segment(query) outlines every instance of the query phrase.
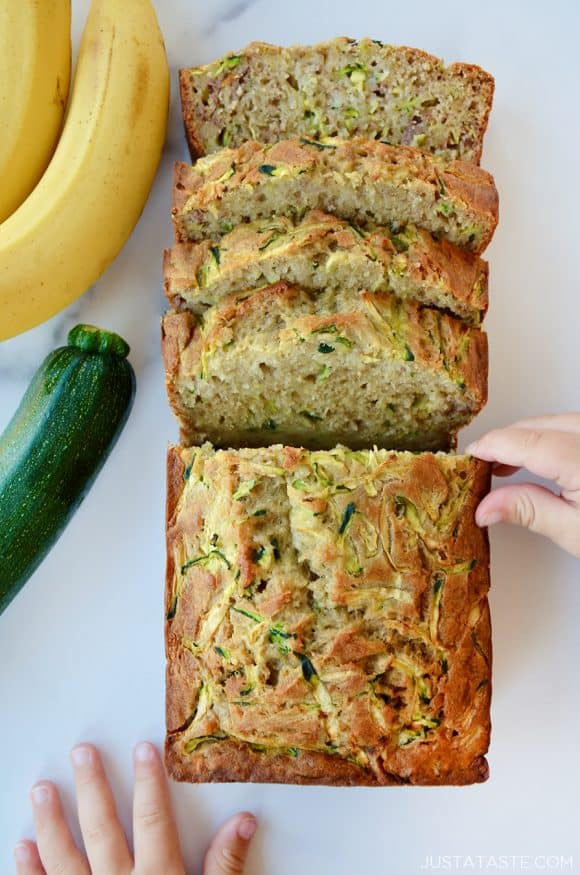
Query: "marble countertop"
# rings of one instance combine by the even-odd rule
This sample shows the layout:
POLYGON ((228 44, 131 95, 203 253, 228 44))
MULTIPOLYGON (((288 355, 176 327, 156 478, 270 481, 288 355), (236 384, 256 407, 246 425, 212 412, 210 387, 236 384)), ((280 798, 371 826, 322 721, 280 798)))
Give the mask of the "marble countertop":
MULTIPOLYGON (((78 320, 115 329, 130 341, 139 386, 134 411, 122 438, 86 501, 51 554, 0 620, 0 873, 12 872, 11 847, 19 837, 32 833, 27 788, 41 776, 59 781, 70 809, 73 794, 66 751, 82 738, 102 745, 126 823, 131 789, 130 749, 139 738, 163 739, 164 662, 162 636, 164 461, 166 444, 177 436, 165 399, 159 349, 159 317, 162 312, 161 249, 172 241, 169 213, 171 167, 175 159, 188 159, 179 116, 176 73, 180 66, 201 63, 255 39, 285 43, 312 42, 342 33, 419 46, 447 59, 477 62, 496 75, 497 93, 482 164, 495 175, 501 198, 501 225, 487 254, 491 263, 490 398, 487 408, 462 437, 462 443, 487 429, 525 415, 578 409, 580 303, 576 260, 580 231, 576 169, 580 127, 578 108, 580 7, 570 0, 560 0, 549 7, 534 0, 492 0, 477 7, 448 0, 408 0, 404 3, 293 0, 289 5, 256 0, 221 0, 203 4, 184 0, 156 0, 174 78, 169 135, 162 164, 149 203, 128 245, 97 285, 63 314, 21 337, 0 344, 0 429, 6 424, 36 366, 78 320)), ((546 869, 537 855, 580 859, 577 791, 580 781, 577 734, 580 700, 576 698, 580 610, 579 564, 543 540, 516 529, 502 528, 492 532, 494 656, 493 736, 488 784, 467 788, 330 789, 248 785, 173 787, 186 854, 191 866, 220 820, 241 807, 256 811, 261 824, 251 855, 250 875, 349 875, 369 872, 402 875, 443 866, 441 855, 453 856, 447 869, 494 869, 488 858, 510 857, 504 870, 546 869)), ((89 0, 74 0, 75 34, 78 38, 89 0)), ((564 859, 557 868, 575 872, 564 859)))

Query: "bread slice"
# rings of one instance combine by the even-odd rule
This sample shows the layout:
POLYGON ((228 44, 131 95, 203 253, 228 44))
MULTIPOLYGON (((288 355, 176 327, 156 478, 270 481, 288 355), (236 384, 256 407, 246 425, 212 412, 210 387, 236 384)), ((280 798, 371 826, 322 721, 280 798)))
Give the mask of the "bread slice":
POLYGON ((186 133, 193 158, 252 139, 270 142, 302 134, 314 138, 359 136, 417 147, 442 155, 447 161, 457 158, 478 164, 494 91, 494 78, 477 66, 457 63, 447 67, 437 58, 417 49, 387 45, 375 40, 341 38, 317 45, 286 48, 255 42, 238 53, 231 53, 205 66, 180 71, 181 97, 186 133))
POLYGON ((225 149, 199 160, 194 168, 178 162, 174 178, 174 200, 172 213, 178 242, 223 236, 236 224, 282 214, 299 219, 310 209, 320 209, 364 227, 388 226, 395 231, 406 224, 413 224, 468 250, 479 253, 487 246, 497 223, 498 211, 497 192, 491 175, 476 166, 457 161, 448 163, 411 147, 395 147, 359 138, 318 142, 302 138, 268 145, 250 141, 236 149, 225 149))
POLYGON ((454 444, 456 434, 485 404, 487 388, 487 343, 485 334, 451 317, 380 292, 310 294, 283 282, 253 292, 227 297, 200 318, 189 312, 168 313, 163 320, 163 349, 170 402, 182 425, 182 443, 201 443, 206 439, 219 446, 256 447, 275 442, 327 449, 340 442, 353 448, 376 446, 399 449, 445 449, 454 444))
POLYGON ((253 289, 282 280, 311 291, 332 290, 358 292, 362 289, 391 292, 403 299, 410 298, 448 311, 472 324, 479 324, 486 313, 488 298, 487 292, 488 266, 483 260, 444 241, 435 242, 429 233, 413 226, 406 226, 397 235, 383 228, 369 234, 329 214, 311 210, 299 223, 282 216, 237 226, 220 240, 178 244, 164 253, 164 280, 166 296, 175 309, 186 307, 199 314, 228 295, 241 289, 253 289))
POLYGON ((166 705, 168 774, 181 782, 246 781, 306 784, 467 784, 486 780, 490 730, 491 644, 488 602, 489 558, 487 531, 475 525, 474 510, 489 488, 490 466, 467 456, 397 453, 382 450, 313 452, 286 447, 217 451, 206 445, 200 448, 170 447, 168 458, 166 626, 167 686, 166 705))

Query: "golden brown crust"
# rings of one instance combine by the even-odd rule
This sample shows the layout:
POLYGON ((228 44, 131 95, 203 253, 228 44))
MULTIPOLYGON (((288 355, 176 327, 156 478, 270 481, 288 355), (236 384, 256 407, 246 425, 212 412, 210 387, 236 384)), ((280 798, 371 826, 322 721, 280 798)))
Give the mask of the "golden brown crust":
MULTIPOLYGON (((167 495, 166 502, 166 535, 168 548, 166 552, 166 581, 173 580, 176 573, 174 557, 174 551, 169 547, 174 536, 175 516, 178 502, 183 490, 183 477, 185 466, 180 455, 173 447, 169 447, 167 453, 166 480, 167 495)), ((166 719, 168 730, 175 730, 182 725, 191 709, 191 703, 189 699, 189 684, 180 683, 181 679, 187 676, 187 672, 175 670, 176 661, 182 658, 182 654, 176 653, 174 660, 168 662, 166 668, 166 719)), ((169 609, 166 603, 164 613, 167 614, 169 609)), ((168 642, 166 637, 166 647, 168 642)))
POLYGON ((487 403, 488 395, 488 338, 485 332, 476 330, 472 334, 466 357, 462 358, 460 364, 460 372, 467 386, 472 391, 480 410, 487 403))
POLYGON ((189 87, 190 79, 189 73, 187 69, 181 69, 178 71, 179 81, 180 99, 181 101, 184 130, 190 154, 193 162, 204 154, 204 148, 198 134, 195 116, 195 103, 191 100, 189 87))
MULTIPOLYGON (((423 512, 441 502, 438 521, 451 534, 435 547, 425 532, 423 544, 444 552, 448 563, 470 556, 464 574, 455 565, 440 584, 436 572, 432 607, 425 607, 425 572, 408 571, 404 581, 446 660, 438 679, 427 674, 423 711, 440 714, 440 726, 423 731, 423 740, 393 743, 384 735, 381 741, 357 691, 365 688, 357 678, 363 664, 350 662, 384 650, 381 644, 371 647, 375 620, 360 639, 352 634, 356 627, 338 629, 332 648, 311 650, 301 613, 275 611, 277 642, 293 641, 314 660, 317 674, 338 702, 341 694, 331 680, 340 666, 352 674, 353 682, 343 689, 343 718, 351 728, 351 742, 336 736, 334 754, 292 744, 293 706, 318 687, 302 679, 289 682, 286 665, 292 654, 281 657, 279 687, 264 687, 265 716, 250 719, 255 700, 245 712, 230 702, 230 717, 248 739, 219 737, 230 725, 224 719, 225 700, 212 712, 211 698, 201 707, 204 686, 222 683, 221 657, 191 641, 204 639, 204 623, 230 580, 236 581, 236 593, 229 596, 236 613, 224 614, 213 641, 235 669, 237 656, 222 649, 241 646, 240 629, 256 626, 239 614, 271 611, 272 598, 265 593, 255 607, 249 603, 246 588, 256 570, 252 562, 240 564, 241 578, 236 574, 232 542, 219 540, 220 554, 232 564, 228 570, 221 559, 214 568, 194 565, 195 575, 175 605, 175 566, 168 565, 166 604, 170 617, 166 629, 168 670, 166 763, 170 776, 181 781, 247 781, 329 785, 466 784, 483 781, 489 776, 485 757, 490 735, 491 643, 487 591, 489 583, 489 546, 486 532, 474 524, 475 507, 490 488, 490 465, 461 457, 385 453, 374 457, 376 483, 388 483, 389 464, 398 465, 394 488, 419 510, 421 523, 411 514, 406 539, 417 526, 430 525, 423 512), (282 751, 254 743, 261 723, 277 725, 282 751), (354 751, 360 762, 351 761, 346 755, 350 743, 354 751), (233 621, 240 624, 236 633, 230 628, 233 621), (180 644, 187 636, 189 650, 180 644)), ((304 478, 310 455, 298 449, 275 447, 265 450, 214 453, 208 446, 198 449, 169 448, 167 552, 178 555, 185 538, 190 545, 204 529, 215 530, 218 518, 232 531, 242 557, 245 543, 256 545, 258 521, 248 530, 231 516, 236 500, 225 518, 223 500, 239 493, 240 485, 262 466, 281 465, 289 485, 299 473, 304 478), (193 499, 194 483, 200 483, 199 499, 193 499), (209 512, 216 501, 220 504, 210 522, 209 512)), ((370 522, 392 514, 387 497, 377 499, 367 487, 346 497, 370 522)), ((293 533, 303 561, 319 575, 318 554, 331 568, 334 562, 315 533, 314 541, 300 543, 300 526, 293 533)), ((407 524, 400 516, 396 499, 389 564, 412 558, 402 537, 407 524)), ((324 471, 332 470, 330 458, 349 460, 348 450, 327 454, 311 454, 324 471)), ((375 573, 382 579, 385 572, 369 564, 355 586, 364 594, 375 573)), ((243 665, 224 684, 236 698, 245 683, 243 665)), ((396 658, 404 659, 409 652, 398 632, 393 632, 396 658)), ((400 602, 400 629, 412 621, 410 612, 400 602)), ((253 637, 254 657, 259 665, 260 641, 253 637)), ((280 562, 291 561, 280 540, 280 562)), ((394 719, 391 706, 383 706, 383 718, 394 719)), ((300 492, 294 514, 309 497, 300 492)), ((344 581, 344 596, 352 592, 352 582, 344 581)), ((286 580, 290 565, 284 568, 280 580, 286 580)), ((351 477, 358 464, 353 453, 351 477)), ((393 616, 390 606, 382 621, 393 616)), ((252 508, 245 503, 244 520, 252 508)), ((301 598, 297 587, 293 604, 301 598)))
POLYGON ((167 451, 167 458, 166 481, 167 485, 166 508, 166 519, 167 529, 172 526, 178 502, 183 490, 183 477, 185 470, 185 466, 182 459, 172 446, 167 451))
MULTIPOLYGON (((314 751, 306 751, 297 763, 287 756, 272 754, 267 755, 254 751, 245 744, 231 741, 224 741, 214 745, 209 745, 203 758, 184 759, 173 745, 169 735, 166 741, 166 755, 165 760, 168 772, 174 780, 192 782, 241 782, 359 786, 376 784, 374 776, 355 764, 339 760, 335 757, 314 751)), ((389 783, 403 783, 394 780, 389 783)))
POLYGON ((250 290, 282 280, 316 292, 328 289, 358 291, 363 288, 390 292, 403 299, 409 299, 448 311, 472 324, 480 324, 487 310, 488 265, 481 258, 464 251, 445 240, 437 241, 427 231, 409 225, 396 233, 379 228, 363 236, 348 223, 321 211, 312 210, 298 223, 284 216, 275 216, 268 220, 238 225, 221 239, 182 243, 165 251, 163 268, 165 294, 174 308, 186 307, 201 314, 210 306, 220 302, 225 296, 241 289, 250 290))
POLYGON ((169 312, 164 315, 161 322, 161 349, 165 372, 166 389, 171 407, 178 415, 186 414, 181 405, 180 394, 177 388, 177 382, 181 365, 181 351, 188 346, 195 331, 195 319, 191 313, 183 313, 169 312))
POLYGON ((449 769, 444 775, 434 776, 431 769, 418 769, 412 775, 403 776, 383 768, 379 776, 356 765, 327 754, 309 750, 301 754, 299 762, 287 756, 260 753, 239 742, 225 741, 208 747, 203 759, 185 760, 175 748, 170 734, 165 741, 165 761, 168 774, 176 781, 195 783, 225 783, 242 782, 342 786, 382 786, 412 784, 419 785, 469 785, 486 781, 489 776, 489 767, 484 755, 477 756, 464 766, 449 769))
POLYGON ((412 147, 394 146, 358 137, 345 140, 329 138, 316 144, 303 138, 285 140, 268 146, 251 140, 236 149, 224 149, 199 161, 194 167, 178 163, 175 170, 174 201, 172 211, 177 241, 195 240, 232 230, 228 223, 266 218, 272 214, 294 212, 301 216, 309 209, 320 209, 367 227, 369 209, 374 213, 374 222, 380 225, 413 223, 470 251, 480 254, 490 241, 498 221, 498 196, 492 176, 478 166, 459 161, 446 162, 412 147))
MULTIPOLYGON (((477 212, 490 216, 493 222, 493 230, 497 224, 499 217, 499 199, 497 190, 494 185, 485 184, 485 180, 481 173, 481 168, 458 161, 452 163, 442 172, 441 176, 448 193, 454 198, 465 204, 472 204, 477 212)), ((485 244, 491 239, 491 233, 485 244)), ((491 176, 487 174, 489 180, 491 176)))

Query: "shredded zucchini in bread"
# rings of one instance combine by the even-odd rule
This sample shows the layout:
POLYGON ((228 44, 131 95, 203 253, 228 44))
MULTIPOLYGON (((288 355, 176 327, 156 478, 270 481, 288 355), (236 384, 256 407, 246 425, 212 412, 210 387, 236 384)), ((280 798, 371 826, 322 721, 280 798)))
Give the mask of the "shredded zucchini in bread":
POLYGON ((193 158, 226 146, 240 146, 244 140, 257 139, 266 143, 302 134, 317 139, 332 136, 361 136, 416 147, 442 155, 446 159, 479 163, 484 135, 493 98, 494 79, 475 65, 456 63, 446 67, 440 59, 414 48, 385 45, 378 40, 338 38, 318 45, 281 47, 255 42, 239 52, 231 53, 205 66, 180 70, 181 99, 186 132, 193 158))
POLYGON ((326 290, 358 292, 362 289, 390 292, 403 299, 409 298, 448 311, 472 324, 479 324, 486 313, 488 266, 483 260, 444 241, 435 241, 428 232, 410 225, 395 233, 383 228, 369 233, 345 221, 319 211, 312 211, 296 223, 283 215, 238 226, 219 240, 178 244, 164 254, 164 279, 167 298, 174 308, 187 308, 199 314, 239 289, 250 290, 282 280, 309 290, 326 290))
POLYGON ((251 140, 236 149, 225 149, 199 160, 194 167, 178 163, 175 168, 173 218, 178 242, 223 236, 239 223, 285 215, 299 220, 309 209, 319 209, 366 228, 385 226, 395 232, 406 225, 413 224, 472 252, 480 253, 490 241, 497 222, 498 209, 497 192, 491 175, 478 167, 458 161, 449 162, 410 147, 395 147, 365 138, 313 140, 303 137, 265 145, 251 140))
POLYGON ((489 557, 486 531, 475 525, 474 510, 489 487, 489 465, 466 456, 396 453, 381 450, 313 452, 287 447, 217 451, 208 446, 168 450, 166 632, 167 670, 167 764, 173 778, 191 781, 265 781, 338 784, 463 784, 486 780, 489 722, 491 644, 487 601, 489 557))
POLYGON ((187 444, 210 440, 218 446, 260 446, 277 442, 329 449, 339 442, 354 448, 377 446, 400 449, 445 449, 454 444, 456 431, 469 422, 485 403, 487 388, 487 347, 485 333, 445 314, 378 292, 341 293, 323 292, 313 295, 283 282, 253 292, 228 296, 201 317, 186 311, 166 314, 163 323, 163 348, 169 397, 182 426, 182 441, 187 444))

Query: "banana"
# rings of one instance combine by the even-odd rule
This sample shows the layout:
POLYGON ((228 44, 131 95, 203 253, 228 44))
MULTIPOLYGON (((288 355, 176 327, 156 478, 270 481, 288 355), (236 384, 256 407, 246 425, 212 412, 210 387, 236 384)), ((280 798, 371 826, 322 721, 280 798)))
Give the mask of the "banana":
POLYGON ((0 0, 0 223, 13 213, 31 192, 43 174, 53 154, 61 129, 69 91, 71 64, 71 9, 69 0, 0 0))
POLYGON ((165 138, 169 100, 169 70, 162 36, 151 0, 93 0, 80 47, 70 103, 60 141, 45 174, 23 205, 0 226, 0 340, 7 339, 43 322, 75 300, 105 271, 127 240, 144 207, 157 170, 165 138))

